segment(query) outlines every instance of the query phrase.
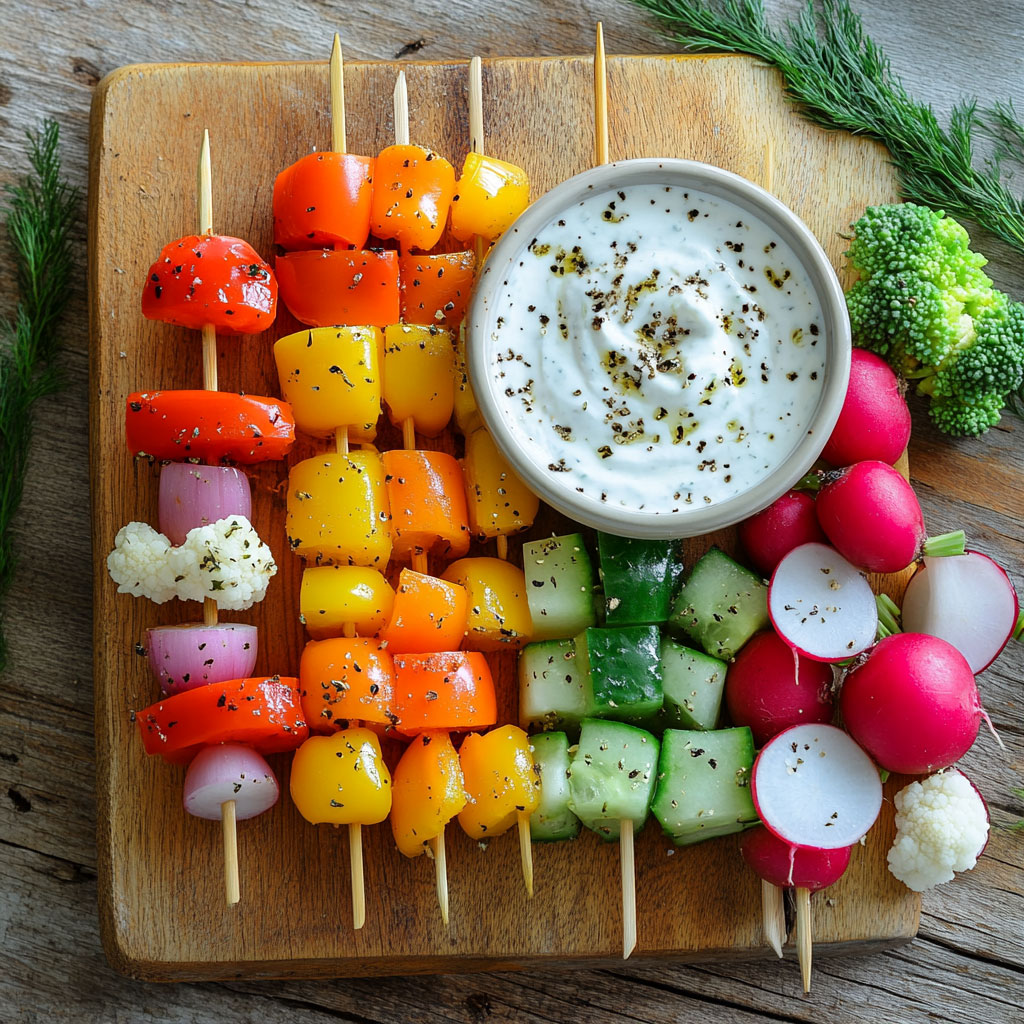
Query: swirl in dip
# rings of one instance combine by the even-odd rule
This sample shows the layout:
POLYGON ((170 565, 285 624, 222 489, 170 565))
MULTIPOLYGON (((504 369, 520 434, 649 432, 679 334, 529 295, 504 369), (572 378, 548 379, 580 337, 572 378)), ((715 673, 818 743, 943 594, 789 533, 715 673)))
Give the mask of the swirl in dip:
POLYGON ((563 505, 617 507, 657 517, 730 500, 779 469, 804 438, 823 386, 826 355, 824 317, 813 283, 789 244, 757 216, 724 198, 677 185, 637 184, 586 195, 528 240, 494 287, 482 368, 505 422, 535 466, 545 466, 552 490, 566 494, 563 505))

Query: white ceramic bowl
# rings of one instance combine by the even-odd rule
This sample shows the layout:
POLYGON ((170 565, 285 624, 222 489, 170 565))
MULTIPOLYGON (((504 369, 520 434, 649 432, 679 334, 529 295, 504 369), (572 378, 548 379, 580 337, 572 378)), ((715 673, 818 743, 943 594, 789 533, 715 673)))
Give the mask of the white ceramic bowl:
MULTIPOLYGON (((498 447, 527 485, 549 504, 577 522, 619 535, 652 538, 697 536, 740 521, 774 501, 811 468, 835 424, 846 392, 850 363, 850 331, 842 289, 824 251, 806 225, 780 201, 750 181, 716 167, 686 160, 641 159, 600 166, 566 180, 535 202, 500 239, 487 260, 476 287, 467 322, 467 356, 472 384, 482 416, 498 447), (808 275, 810 297, 818 305, 820 333, 814 340, 816 358, 823 355, 823 367, 785 427, 797 424, 790 449, 774 448, 769 469, 746 470, 729 485, 734 494, 674 503, 688 470, 669 459, 699 457, 695 449, 682 456, 684 445, 649 448, 650 464, 639 468, 644 491, 627 502, 578 493, 570 471, 553 472, 559 441, 537 423, 563 424, 562 394, 529 395, 531 422, 524 422, 522 396, 509 393, 502 363, 509 358, 504 315, 513 307, 531 308, 531 295, 522 269, 538 252, 530 247, 544 228, 568 217, 584 201, 631 186, 675 186, 733 204, 790 248, 796 265, 808 275), (644 498, 665 491, 661 507, 654 511, 644 498)), ((555 355, 567 332, 544 331, 542 359, 555 355)), ((762 389, 760 405, 781 389, 774 377, 762 389)), ((608 457, 608 494, 615 495, 615 458, 608 457)), ((568 359, 582 359, 578 348, 568 359)), ((698 354, 690 347, 686 359, 698 354)), ((629 476, 638 477, 635 463, 629 476)))

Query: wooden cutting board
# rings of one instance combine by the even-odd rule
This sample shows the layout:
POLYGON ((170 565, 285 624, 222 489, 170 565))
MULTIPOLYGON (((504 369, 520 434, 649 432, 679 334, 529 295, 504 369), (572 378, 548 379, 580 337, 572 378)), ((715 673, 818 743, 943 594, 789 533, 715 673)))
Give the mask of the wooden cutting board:
MULTIPOLYGON (((97 89, 92 113, 90 223, 95 670, 101 920, 108 958, 120 970, 149 980, 357 975, 463 971, 617 959, 621 945, 617 848, 587 833, 574 843, 535 846, 536 898, 526 900, 513 833, 480 847, 454 826, 447 831, 452 923, 446 931, 436 910, 431 863, 398 855, 386 825, 365 829, 367 924, 358 934, 351 929, 346 832, 306 824, 285 795, 274 811, 239 826, 242 902, 230 910, 224 906, 219 826, 182 813, 182 770, 144 755, 131 714, 157 699, 157 688, 137 650, 148 626, 199 618, 198 605, 155 605, 115 593, 104 564, 118 528, 132 518, 157 523, 157 469, 130 459, 124 443, 123 403, 130 390, 202 386, 198 335, 143 320, 138 303, 145 272, 163 244, 195 229, 195 166, 204 127, 212 140, 215 231, 246 237, 264 256, 271 253, 271 191, 275 173, 312 149, 330 145, 326 64, 134 66, 113 73, 97 89)), ((714 163, 768 186, 809 223, 837 267, 842 266, 843 232, 867 204, 895 199, 894 179, 884 151, 874 143, 811 127, 785 103, 780 76, 749 58, 611 57, 609 69, 611 159, 647 156, 686 157, 714 163)), ((761 934, 759 882, 739 860, 734 837, 676 851, 651 822, 637 842, 638 947, 634 957, 692 960, 767 955, 761 934)), ((536 195, 591 165, 593 148, 592 62, 585 58, 488 60, 483 64, 487 150, 526 167, 536 195)), ((813 905, 816 952, 863 951, 908 940, 916 931, 920 902, 888 875, 883 858, 893 831, 890 802, 844 879, 813 905)), ((285 465, 273 462, 253 469, 254 521, 280 565, 265 603, 231 618, 260 626, 259 672, 295 675, 304 638, 296 613, 301 566, 283 540, 285 465)), ((468 147, 466 62, 401 63, 409 82, 412 138, 460 162, 468 147)), ((374 153, 392 141, 391 95, 397 64, 359 63, 346 66, 348 143, 352 152, 374 153)), ((270 342, 299 327, 283 309, 271 331, 255 339, 219 340, 220 387, 270 395, 278 392, 270 342)), ((514 658, 503 656, 494 662, 505 720, 515 720, 514 658)), ((689 563, 713 542, 735 546, 733 531, 685 543, 689 563)), ((546 512, 530 535, 564 529, 566 523, 546 512)), ((288 757, 272 759, 287 794, 288 757)), ((431 446, 457 452, 459 440, 447 435, 431 446)), ((397 434, 384 432, 380 447, 400 447, 397 434)), ((297 445, 291 463, 314 451, 309 443, 297 445)))

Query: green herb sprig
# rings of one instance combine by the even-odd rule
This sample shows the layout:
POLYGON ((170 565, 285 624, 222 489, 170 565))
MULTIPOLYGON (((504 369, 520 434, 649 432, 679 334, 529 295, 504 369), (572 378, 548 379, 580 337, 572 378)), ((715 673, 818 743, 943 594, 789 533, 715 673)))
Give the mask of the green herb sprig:
MULTIPOLYGON (((28 133, 31 173, 19 184, 5 186, 5 226, 14 258, 19 299, 13 319, 0 322, 0 608, 13 582, 16 563, 12 524, 21 502, 33 425, 32 412, 36 400, 61 390, 62 376, 58 362, 59 345, 58 322, 67 304, 73 267, 72 232, 79 206, 79 194, 61 175, 58 124, 48 119, 39 133, 28 133)), ((6 666, 7 648, 0 619, 0 673, 6 666)))
POLYGON ((768 25, 762 0, 633 0, 665 21, 677 42, 692 50, 749 53, 780 69, 785 79, 788 93, 808 119, 830 129, 840 129, 873 137, 889 148, 904 198, 975 222, 1024 254, 1024 200, 1006 187, 1003 178, 1004 163, 1024 163, 1024 130, 1011 103, 1002 103, 980 110, 977 99, 964 99, 953 108, 947 128, 940 125, 932 109, 909 96, 883 51, 864 32, 860 17, 852 11, 847 0, 808 0, 799 17, 777 30, 768 25), (995 143, 994 159, 979 161, 974 143, 980 135, 995 143))

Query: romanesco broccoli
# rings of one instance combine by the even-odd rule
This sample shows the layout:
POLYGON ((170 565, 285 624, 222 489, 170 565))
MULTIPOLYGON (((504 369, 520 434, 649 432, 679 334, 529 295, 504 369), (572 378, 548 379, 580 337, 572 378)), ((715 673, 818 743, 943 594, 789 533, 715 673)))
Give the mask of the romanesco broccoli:
POLYGON ((1007 300, 982 270, 987 260, 969 248, 969 237, 962 225, 938 212, 909 203, 870 207, 853 226, 854 233, 847 255, 860 277, 846 295, 855 343, 881 355, 901 375, 917 382, 918 392, 932 396, 930 415, 940 430, 953 435, 977 435, 997 423, 1009 393, 1019 388, 1024 377, 1024 305, 1007 300))

